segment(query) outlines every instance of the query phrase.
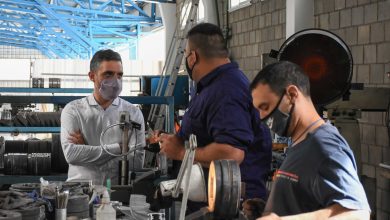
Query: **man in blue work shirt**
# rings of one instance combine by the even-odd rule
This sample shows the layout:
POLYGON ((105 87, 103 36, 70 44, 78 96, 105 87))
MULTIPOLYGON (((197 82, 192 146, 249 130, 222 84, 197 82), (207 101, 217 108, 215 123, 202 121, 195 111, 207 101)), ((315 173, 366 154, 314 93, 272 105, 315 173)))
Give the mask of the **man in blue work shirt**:
POLYGON ((162 153, 171 159, 182 160, 185 152, 184 145, 184 140, 188 139, 190 134, 196 135, 198 147, 195 154, 195 161, 201 163, 206 169, 211 161, 221 159, 231 159, 236 161, 240 164, 242 181, 246 183, 246 193, 245 198, 260 198, 265 199, 266 195, 265 181, 270 167, 271 159, 271 139, 269 130, 258 123, 259 115, 252 105, 252 100, 249 88, 249 82, 236 63, 230 61, 228 57, 229 53, 220 28, 212 24, 202 23, 192 28, 187 35, 188 41, 185 52, 186 69, 191 79, 195 81, 196 87, 192 93, 192 98, 188 108, 183 118, 181 130, 175 135, 162 134, 159 139, 162 153))

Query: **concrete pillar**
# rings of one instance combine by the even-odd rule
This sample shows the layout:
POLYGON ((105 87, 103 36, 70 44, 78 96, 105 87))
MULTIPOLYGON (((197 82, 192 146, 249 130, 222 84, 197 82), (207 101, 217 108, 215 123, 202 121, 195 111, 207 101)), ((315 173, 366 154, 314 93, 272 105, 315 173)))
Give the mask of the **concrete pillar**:
POLYGON ((314 27, 314 0, 286 0, 286 38, 301 30, 314 27))
POLYGON ((213 24, 218 25, 218 20, 217 22, 218 16, 216 10, 216 1, 214 0, 200 0, 200 2, 203 2, 205 13, 205 17, 204 22, 212 23, 213 24))
POLYGON ((159 6, 159 10, 160 10, 163 23, 165 30, 165 35, 166 37, 165 42, 165 46, 166 56, 168 53, 169 47, 173 38, 177 22, 176 13, 176 4, 168 3, 160 3, 159 6))

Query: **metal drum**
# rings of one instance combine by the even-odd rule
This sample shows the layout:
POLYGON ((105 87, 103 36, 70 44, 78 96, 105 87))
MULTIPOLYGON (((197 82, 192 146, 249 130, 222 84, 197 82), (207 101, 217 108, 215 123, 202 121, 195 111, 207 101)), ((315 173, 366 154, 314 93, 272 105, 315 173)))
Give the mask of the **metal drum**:
POLYGON ((236 216, 239 210, 241 187, 241 176, 239 166, 236 161, 232 160, 216 160, 218 161, 213 161, 210 165, 208 183, 208 194, 209 210, 214 213, 214 217, 221 219, 230 219, 236 216))

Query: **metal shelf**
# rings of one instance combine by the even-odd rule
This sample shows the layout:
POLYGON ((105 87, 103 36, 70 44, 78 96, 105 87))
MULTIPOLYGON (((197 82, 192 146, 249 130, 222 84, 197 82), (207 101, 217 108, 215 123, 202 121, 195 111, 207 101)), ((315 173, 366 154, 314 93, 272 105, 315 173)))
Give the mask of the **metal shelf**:
POLYGON ((39 183, 40 181, 40 177, 42 177, 46 180, 51 181, 66 181, 67 177, 67 174, 57 174, 45 176, 40 176, 20 175, 6 175, 0 174, 0 185, 5 184, 24 183, 39 183))
MULTIPOLYGON (((71 101, 85 97, 86 96, 28 96, 2 95, 0 97, 0 103, 42 103, 65 104, 69 103, 71 101)), ((170 129, 174 127, 174 97, 144 96, 139 96, 135 97, 131 96, 124 96, 123 99, 134 104, 164 104, 168 106, 169 122, 170 129)), ((92 89, 68 89, 24 88, 0 88, 0 93, 72 93, 92 93, 92 89)), ((10 132, 29 133, 60 133, 60 127, 0 127, 0 133, 10 132)), ((19 175, 0 175, 0 184, 27 183, 39 182, 41 176, 19 175)), ((46 180, 55 181, 65 181, 67 178, 67 174, 54 174, 42 177, 46 180)))
MULTIPOLYGON (((8 96, 0 96, 0 103, 45 103, 62 104, 66 104, 71 101, 78 99, 84 98, 86 96, 24 96, 10 95, 8 96)), ((121 98, 134 104, 161 104, 174 105, 174 97, 156 96, 120 96, 121 98)))
MULTIPOLYGON (((84 96, 16 96, 10 95, 8 96, 0 96, 0 103, 47 103, 60 104, 64 105, 72 101, 78 99, 86 97, 84 96)), ((169 122, 170 128, 174 128, 174 97, 172 96, 167 97, 163 96, 122 96, 121 98, 134 104, 163 104, 168 105, 169 122)), ((22 133, 55 133, 60 132, 60 127, 0 127, 0 132, 14 132, 16 131, 22 133)), ((2 87, 0 91, 1 92, 2 87)))
POLYGON ((92 93, 94 89, 90 88, 24 88, 4 87, 0 87, 0 93, 92 93))
POLYGON ((27 133, 59 133, 60 131, 60 127, 0 127, 0 132, 10 132, 27 133))

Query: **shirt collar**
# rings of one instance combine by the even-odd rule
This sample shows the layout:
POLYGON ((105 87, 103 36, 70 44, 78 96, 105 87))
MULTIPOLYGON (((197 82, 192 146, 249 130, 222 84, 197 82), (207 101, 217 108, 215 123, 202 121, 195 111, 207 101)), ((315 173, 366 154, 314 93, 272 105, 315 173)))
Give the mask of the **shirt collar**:
MULTIPOLYGON (((87 100, 89 105, 94 106, 100 105, 96 102, 96 101, 92 93, 91 95, 87 96, 87 100)), ((115 98, 113 102, 112 101, 111 105, 118 106, 119 104, 119 97, 115 98)))
POLYGON ((94 94, 89 95, 87 98, 88 104, 92 106, 96 106, 99 105, 96 101, 93 95, 94 94))
POLYGON ((119 97, 118 97, 116 98, 115 98, 111 104, 111 105, 118 106, 119 104, 119 97))
POLYGON ((212 83, 221 73, 226 71, 226 70, 234 68, 238 68, 238 64, 236 62, 232 62, 230 63, 224 64, 216 68, 209 73, 200 80, 197 84, 197 92, 199 92, 205 87, 206 87, 212 83))

